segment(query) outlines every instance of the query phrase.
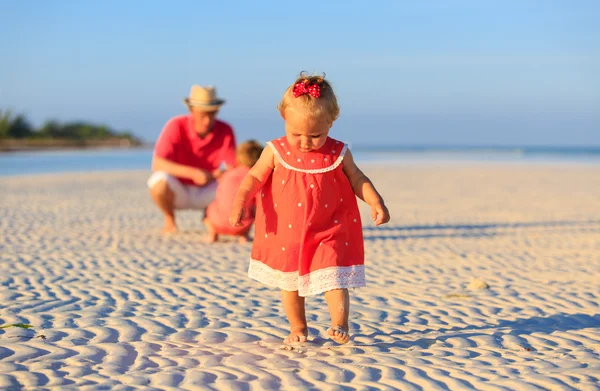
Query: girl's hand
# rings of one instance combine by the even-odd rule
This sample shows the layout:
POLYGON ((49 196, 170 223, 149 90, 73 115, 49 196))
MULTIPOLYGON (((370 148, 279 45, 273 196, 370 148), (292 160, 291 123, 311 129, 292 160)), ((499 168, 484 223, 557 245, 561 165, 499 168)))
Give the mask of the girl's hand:
POLYGON ((245 215, 245 208, 242 206, 234 206, 234 207, 229 218, 229 223, 230 221, 231 226, 241 226, 241 222, 243 219, 245 215))
POLYGON ((375 221, 375 225, 378 226, 385 223, 389 222, 390 218, 390 216, 389 212, 387 208, 384 204, 380 203, 371 206, 372 220, 375 221))
POLYGON ((212 171, 212 177, 217 180, 220 179, 223 174, 226 171, 219 167, 219 168, 216 169, 212 171))

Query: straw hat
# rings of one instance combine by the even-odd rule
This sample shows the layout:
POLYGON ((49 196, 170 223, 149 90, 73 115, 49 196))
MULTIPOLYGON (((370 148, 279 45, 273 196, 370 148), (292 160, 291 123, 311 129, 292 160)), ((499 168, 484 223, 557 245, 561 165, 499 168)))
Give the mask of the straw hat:
POLYGON ((193 85, 190 92, 190 96, 184 99, 184 103, 188 106, 193 107, 198 107, 203 108, 207 111, 215 111, 219 109, 225 102, 225 100, 217 98, 216 93, 215 87, 211 86, 207 86, 205 87, 197 85, 193 85))

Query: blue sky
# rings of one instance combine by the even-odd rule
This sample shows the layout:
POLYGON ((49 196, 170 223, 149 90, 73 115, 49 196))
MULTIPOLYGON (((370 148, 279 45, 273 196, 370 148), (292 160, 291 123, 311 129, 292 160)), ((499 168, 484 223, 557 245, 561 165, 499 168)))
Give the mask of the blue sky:
POLYGON ((300 71, 325 72, 337 91, 342 112, 330 135, 354 144, 405 145, 600 145, 600 18, 600 1, 506 0, 341 1, 305 2, 261 1, 143 1, 50 1, 33 3, 0 0, 2 19, 0 26, 0 107, 24 113, 37 125, 50 118, 66 121, 79 119, 103 123, 117 129, 128 130, 152 142, 168 118, 186 111, 181 101, 193 84, 216 84, 219 94, 228 100, 219 116, 233 125, 240 139, 255 138, 264 140, 280 136, 284 130, 275 107, 282 93, 300 71))

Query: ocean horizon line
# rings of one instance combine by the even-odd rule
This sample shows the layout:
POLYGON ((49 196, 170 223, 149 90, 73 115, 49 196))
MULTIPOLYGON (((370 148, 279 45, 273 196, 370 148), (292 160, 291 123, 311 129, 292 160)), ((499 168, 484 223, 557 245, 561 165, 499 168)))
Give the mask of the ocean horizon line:
POLYGON ((426 152, 430 151, 435 152, 510 152, 533 153, 553 153, 600 154, 600 146, 568 146, 546 145, 451 145, 427 144, 395 145, 361 144, 349 145, 354 149, 367 152, 369 151, 394 152, 426 152))
MULTIPOLYGON (((586 145, 570 145, 566 146, 556 145, 532 144, 504 144, 500 145, 490 144, 458 144, 454 145, 434 144, 369 144, 348 142, 349 147, 353 150, 364 152, 461 152, 459 153, 471 152, 526 153, 575 154, 600 154, 600 145, 584 146, 586 145)), ((145 150, 154 148, 155 143, 144 143, 141 145, 132 147, 104 146, 73 147, 57 148, 31 148, 0 151, 0 155, 5 154, 38 153, 49 152, 78 152, 110 150, 118 151, 135 150, 145 150)))

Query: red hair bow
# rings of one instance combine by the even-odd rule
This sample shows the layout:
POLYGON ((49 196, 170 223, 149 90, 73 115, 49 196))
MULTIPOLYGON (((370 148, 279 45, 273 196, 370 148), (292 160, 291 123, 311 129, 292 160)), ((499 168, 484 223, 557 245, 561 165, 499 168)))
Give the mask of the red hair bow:
POLYGON ((305 94, 307 94, 315 98, 320 98, 320 88, 318 84, 308 85, 308 81, 302 81, 295 84, 293 89, 293 93, 296 98, 305 94))

